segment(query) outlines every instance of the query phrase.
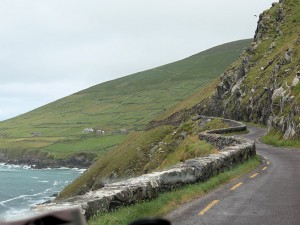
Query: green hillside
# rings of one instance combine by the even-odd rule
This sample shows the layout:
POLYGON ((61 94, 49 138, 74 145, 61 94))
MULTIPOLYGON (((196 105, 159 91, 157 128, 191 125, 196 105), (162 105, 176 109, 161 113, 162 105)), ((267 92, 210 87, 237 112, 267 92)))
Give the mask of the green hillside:
POLYGON ((161 126, 145 131, 134 132, 130 133, 127 139, 114 149, 100 156, 98 160, 81 176, 79 177, 69 185, 59 194, 58 199, 62 199, 86 193, 91 190, 95 190, 101 187, 106 183, 130 177, 138 176, 143 174, 168 168, 176 164, 192 158, 206 156, 209 154, 219 152, 215 147, 205 141, 199 139, 198 134, 204 130, 221 128, 231 126, 221 119, 217 118, 210 121, 203 121, 204 125, 199 127, 200 120, 194 121, 190 120, 178 126, 161 126))
MULTIPOLYGON (((138 175, 164 168, 181 161, 200 155, 205 155, 216 150, 204 143, 200 142, 196 135, 201 131, 199 124, 191 120, 191 115, 200 114, 219 116, 265 124, 269 125, 270 135, 278 139, 282 137, 299 140, 300 135, 299 114, 300 116, 299 97, 300 84, 299 51, 300 41, 299 32, 300 24, 299 15, 300 9, 299 0, 287 0, 272 4, 272 8, 262 13, 259 18, 258 27, 256 31, 254 40, 243 52, 238 59, 221 74, 219 82, 215 80, 200 87, 196 85, 204 82, 207 78, 198 77, 193 71, 202 67, 196 64, 194 68, 189 70, 193 77, 190 81, 194 86, 191 92, 185 96, 183 101, 172 101, 173 105, 154 115, 148 130, 131 133, 127 140, 112 150, 103 155, 80 177, 62 191, 57 198, 64 198, 84 193, 90 190, 97 189, 102 186, 105 182, 138 175)), ((215 119, 202 129, 227 126, 219 119, 215 119)), ((172 71, 176 74, 180 74, 185 64, 178 64, 174 67, 174 71, 170 69, 163 71, 172 71)), ((163 82, 161 87, 166 86, 171 87, 172 80, 169 85, 163 82)), ((179 80, 185 76, 179 76, 175 80, 179 80)), ((180 84, 188 81, 183 79, 180 84)))
POLYGON ((265 11, 260 15, 253 43, 244 51, 239 60, 232 64, 223 74, 213 96, 206 100, 200 103, 195 111, 199 113, 218 116, 223 116, 237 120, 250 121, 256 123, 260 123, 268 126, 269 137, 264 140, 279 145, 290 145, 299 147, 300 131, 300 53, 300 0, 285 0, 278 3, 273 3, 271 8, 265 11), (278 143, 278 139, 288 140, 294 140, 295 142, 278 143))
POLYGON ((160 114, 168 110, 184 99, 188 98, 194 92, 201 90, 220 74, 224 69, 238 57, 244 47, 248 45, 251 40, 242 40, 218 46, 179 61, 111 81, 100 84, 66 97, 27 113, 0 123, 0 152, 20 157, 28 152, 37 150, 55 158, 66 158, 73 154, 81 152, 101 154, 124 140, 128 131, 136 131, 144 129, 148 122, 160 114), (96 130, 104 130, 106 134, 83 133, 84 128, 92 128, 96 130))

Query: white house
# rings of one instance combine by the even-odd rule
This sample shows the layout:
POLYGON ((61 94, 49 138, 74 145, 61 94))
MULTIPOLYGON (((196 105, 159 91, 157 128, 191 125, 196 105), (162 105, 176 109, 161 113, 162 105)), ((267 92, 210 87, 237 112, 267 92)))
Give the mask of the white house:
POLYGON ((92 128, 85 128, 83 131, 83 133, 93 133, 94 131, 94 129, 92 128))

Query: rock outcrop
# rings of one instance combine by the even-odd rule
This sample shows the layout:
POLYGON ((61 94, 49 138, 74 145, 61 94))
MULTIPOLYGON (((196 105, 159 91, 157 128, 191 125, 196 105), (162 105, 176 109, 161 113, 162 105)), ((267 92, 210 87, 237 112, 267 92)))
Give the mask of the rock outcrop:
POLYGON ((232 167, 251 158, 256 154, 254 142, 249 140, 231 137, 223 137, 215 133, 228 133, 228 132, 245 130, 246 126, 231 120, 235 127, 205 132, 198 135, 200 139, 204 139, 217 147, 222 151, 218 154, 212 154, 206 157, 196 158, 188 160, 183 163, 175 165, 173 168, 159 172, 155 172, 119 182, 106 184, 103 188, 89 192, 83 195, 67 199, 62 202, 57 202, 37 207, 37 210, 45 210, 72 207, 81 207, 86 217, 89 218, 98 213, 112 210, 124 205, 128 205, 157 197, 160 192, 168 191, 187 184, 204 181, 216 174, 232 167))
POLYGON ((286 139, 295 139, 300 138, 300 85, 299 81, 300 77, 300 57, 299 53, 300 47, 300 38, 299 33, 300 27, 299 18, 296 17, 300 9, 299 4, 292 0, 287 0, 272 4, 272 8, 264 12, 260 15, 253 43, 242 53, 239 60, 231 65, 220 77, 220 81, 213 95, 193 108, 192 111, 211 116, 219 116, 236 120, 250 121, 263 124, 268 125, 269 130, 274 129, 281 132, 286 139))

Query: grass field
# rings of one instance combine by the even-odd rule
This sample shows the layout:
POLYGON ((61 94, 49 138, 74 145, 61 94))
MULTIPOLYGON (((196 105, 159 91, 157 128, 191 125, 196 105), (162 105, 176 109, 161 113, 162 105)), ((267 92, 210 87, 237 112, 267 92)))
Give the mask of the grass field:
POLYGON ((193 93, 205 88, 210 82, 221 74, 226 67, 236 59, 244 47, 249 44, 251 40, 242 40, 218 46, 182 60, 159 67, 100 84, 66 97, 22 115, 5 121, 0 122, 0 139, 1 143, 0 150, 14 150, 23 149, 44 151, 58 158, 62 158, 77 152, 89 152, 101 154, 124 140, 124 135, 120 135, 120 130, 135 131, 143 130, 148 122, 162 113, 167 116, 171 113, 170 109, 178 106, 177 104, 185 99, 191 99, 183 107, 197 103, 197 97, 193 93), (91 128, 105 130, 105 135, 99 136, 92 134, 82 134, 84 128, 91 128), (41 137, 33 137, 32 132, 41 132, 41 137))

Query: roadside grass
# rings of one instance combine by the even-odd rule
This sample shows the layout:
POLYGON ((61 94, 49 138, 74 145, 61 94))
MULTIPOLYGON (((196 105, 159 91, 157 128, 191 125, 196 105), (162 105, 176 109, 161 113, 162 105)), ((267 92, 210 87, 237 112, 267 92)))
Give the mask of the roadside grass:
POLYGON ((283 139, 283 134, 280 133, 280 132, 273 130, 272 129, 269 133, 262 137, 262 141, 267 144, 278 147, 287 147, 296 148, 300 150, 300 140, 287 140, 283 139))
POLYGON ((130 222, 137 219, 141 218, 150 217, 159 217, 163 216, 182 205, 202 196, 206 194, 214 189, 235 179, 251 171, 257 167, 260 163, 259 159, 256 155, 256 157, 223 173, 217 175, 207 181, 206 182, 188 185, 182 188, 160 194, 156 199, 150 201, 144 202, 134 205, 121 208, 113 212, 109 212, 100 214, 91 219, 88 223, 90 225, 126 225, 130 222))

